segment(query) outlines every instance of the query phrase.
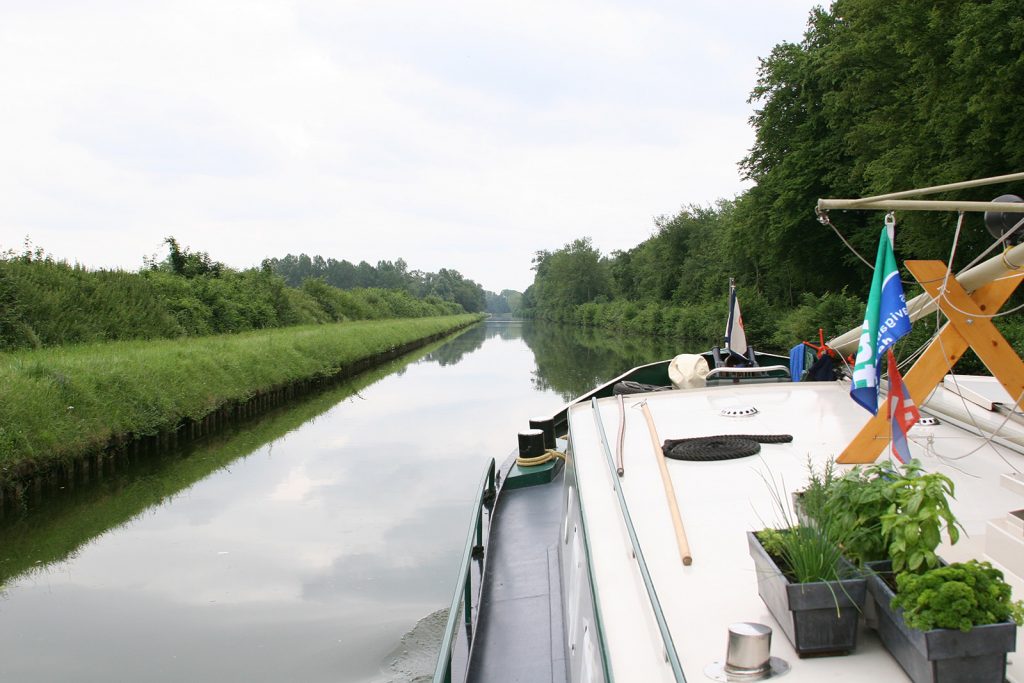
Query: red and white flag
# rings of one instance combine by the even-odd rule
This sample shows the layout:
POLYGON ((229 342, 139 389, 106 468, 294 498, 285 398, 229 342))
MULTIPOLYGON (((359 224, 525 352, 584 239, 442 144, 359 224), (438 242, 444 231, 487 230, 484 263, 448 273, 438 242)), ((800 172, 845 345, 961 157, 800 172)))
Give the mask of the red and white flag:
POLYGON ((912 426, 920 419, 920 413, 908 391, 898 370, 894 356, 891 349, 887 351, 889 387, 888 397, 889 417, 891 422, 892 440, 892 454, 905 465, 911 458, 907 434, 912 426))

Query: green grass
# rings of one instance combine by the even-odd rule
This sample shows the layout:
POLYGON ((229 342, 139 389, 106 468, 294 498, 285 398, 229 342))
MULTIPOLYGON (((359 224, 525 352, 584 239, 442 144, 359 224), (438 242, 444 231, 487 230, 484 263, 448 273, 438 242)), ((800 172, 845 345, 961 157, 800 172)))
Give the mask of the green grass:
POLYGON ((402 345, 469 324, 481 316, 470 315, 354 322, 296 327, 188 339, 98 343, 0 353, 0 485, 8 484, 24 474, 51 467, 105 447, 113 437, 126 434, 147 435, 170 429, 186 418, 199 419, 221 406, 247 399, 257 392, 304 379, 333 374, 362 359, 373 357, 402 345))

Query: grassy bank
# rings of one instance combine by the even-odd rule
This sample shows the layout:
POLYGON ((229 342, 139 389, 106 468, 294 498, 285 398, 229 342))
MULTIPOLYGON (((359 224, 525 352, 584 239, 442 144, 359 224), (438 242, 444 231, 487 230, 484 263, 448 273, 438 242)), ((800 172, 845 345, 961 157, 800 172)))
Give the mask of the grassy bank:
POLYGON ((347 367, 384 354, 397 347, 470 324, 481 316, 467 315, 306 326, 229 335, 173 340, 137 341, 79 345, 0 354, 0 486, 106 448, 117 437, 152 434, 173 429, 186 419, 198 420, 225 405, 245 401, 255 394, 305 379, 337 374, 347 367))
POLYGON ((51 564, 65 560, 94 538, 135 518, 153 506, 169 500, 217 470, 226 467, 329 410, 340 401, 367 388, 443 345, 443 340, 379 365, 318 394, 304 398, 259 418, 229 427, 223 432, 170 456, 147 456, 128 464, 111 458, 101 475, 94 470, 89 485, 68 486, 42 504, 33 506, 30 515, 8 518, 0 527, 0 592, 9 580, 19 575, 44 569, 51 564))

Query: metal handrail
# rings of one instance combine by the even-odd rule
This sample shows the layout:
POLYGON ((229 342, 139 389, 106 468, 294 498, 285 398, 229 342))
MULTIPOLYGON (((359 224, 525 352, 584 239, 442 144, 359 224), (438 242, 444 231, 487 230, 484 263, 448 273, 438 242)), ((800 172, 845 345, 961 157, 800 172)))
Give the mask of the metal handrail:
POLYGON ((711 369, 705 379, 714 379, 720 375, 727 376, 731 374, 737 376, 741 376, 746 375, 755 376, 762 373, 766 375, 771 372, 780 373, 784 373, 784 378, 790 378, 790 373, 789 369, 781 365, 773 365, 771 366, 737 367, 723 367, 711 369))
POLYGON ((632 549, 648 595, 649 601, 657 623, 663 643, 666 658, 678 683, 685 683, 686 679, 684 674, 663 612, 634 527, 625 500, 605 431, 596 398, 592 398, 591 404, 596 424, 618 500, 624 523, 632 545, 632 549))
MULTIPOLYGON (((486 504, 493 503, 496 492, 495 474, 496 466, 493 457, 482 478, 473 507, 475 511, 472 524, 468 534, 454 594, 449 610, 448 618, 433 677, 433 683, 452 683, 451 672, 452 653, 457 637, 459 602, 463 603, 464 625, 471 626, 472 622, 473 600, 472 579, 470 571, 471 563, 475 556, 483 552, 483 509, 486 504)), ((471 628, 468 632, 469 645, 472 644, 473 634, 471 628)))

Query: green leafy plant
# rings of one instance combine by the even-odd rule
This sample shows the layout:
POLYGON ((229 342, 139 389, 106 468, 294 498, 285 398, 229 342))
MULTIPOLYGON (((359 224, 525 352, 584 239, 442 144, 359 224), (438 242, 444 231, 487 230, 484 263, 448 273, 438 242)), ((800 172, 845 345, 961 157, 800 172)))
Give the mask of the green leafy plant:
POLYGON ((909 475, 889 482, 889 487, 893 500, 888 510, 881 518, 882 533, 888 545, 888 552, 895 572, 920 572, 938 567, 941 563, 935 551, 941 541, 941 532, 944 527, 951 544, 955 544, 959 538, 959 525, 949 506, 949 500, 954 494, 954 483, 943 474, 936 472, 921 474, 917 461, 913 461, 904 468, 909 475))
POLYGON ((771 555, 777 558, 782 556, 785 541, 783 532, 777 529, 771 529, 770 528, 756 532, 756 536, 766 551, 771 555))
POLYGON ((949 506, 949 500, 954 494, 953 482, 947 477, 937 472, 923 473, 920 463, 915 460, 898 469, 888 461, 863 468, 857 467, 832 482, 825 491, 821 514, 827 534, 842 546, 845 556, 858 564, 891 558, 894 572, 910 571, 920 572, 940 565, 935 552, 944 529, 951 544, 959 540, 959 526, 949 506))
POLYGON ((1011 587, 1004 581, 1002 572, 985 562, 971 561, 928 570, 922 574, 902 573, 896 577, 898 592, 892 602, 893 608, 902 608, 904 620, 908 626, 924 631, 938 628, 957 629, 965 632, 976 626, 1003 622, 1011 619, 1020 626, 1024 621, 1024 602, 1011 600, 1011 587))
POLYGON ((904 475, 887 462, 865 467, 856 467, 834 481, 829 487, 819 515, 820 520, 827 519, 826 534, 842 544, 845 557, 858 564, 887 558, 887 545, 882 530, 881 519, 889 510, 894 501, 894 493, 888 484, 904 475))

